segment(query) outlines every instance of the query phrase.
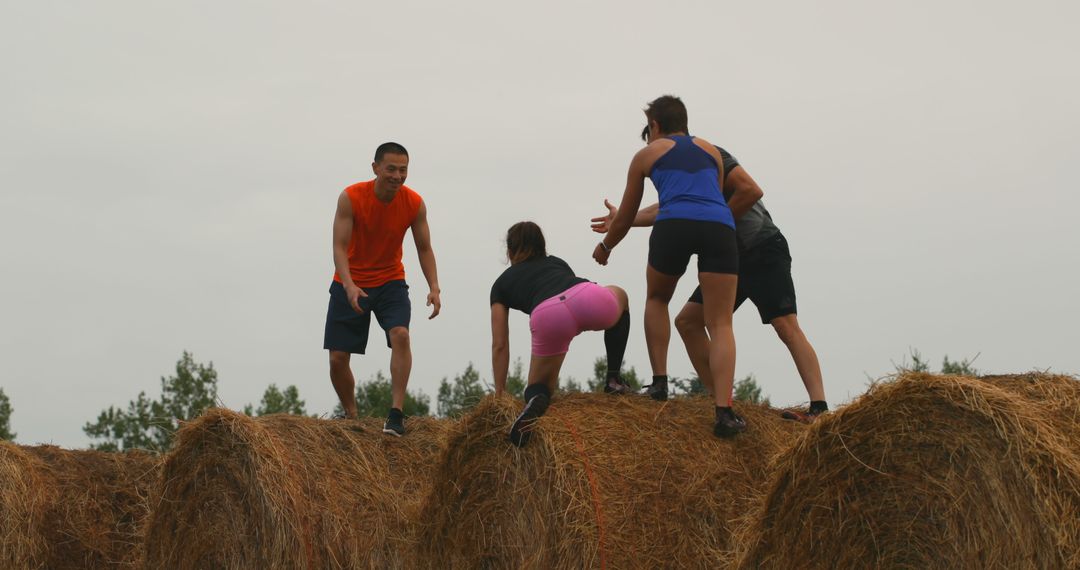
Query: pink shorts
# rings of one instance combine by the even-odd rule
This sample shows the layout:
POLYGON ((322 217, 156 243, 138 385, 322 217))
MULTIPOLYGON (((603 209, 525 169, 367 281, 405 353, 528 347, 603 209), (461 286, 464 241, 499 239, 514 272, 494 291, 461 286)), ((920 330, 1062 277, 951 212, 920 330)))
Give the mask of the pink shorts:
POLYGON ((620 315, 617 298, 611 290, 591 282, 578 284, 542 302, 532 311, 530 319, 530 328, 532 335, 532 354, 536 356, 552 356, 566 353, 573 338, 585 330, 605 330, 617 322, 620 315))

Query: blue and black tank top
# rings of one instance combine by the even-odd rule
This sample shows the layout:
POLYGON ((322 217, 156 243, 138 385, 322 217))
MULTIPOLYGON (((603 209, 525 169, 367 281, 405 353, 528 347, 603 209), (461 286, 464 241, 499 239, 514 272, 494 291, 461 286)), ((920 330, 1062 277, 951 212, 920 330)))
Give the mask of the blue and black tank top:
POLYGON ((735 224, 731 211, 723 196, 719 182, 720 168, 713 156, 695 144, 691 136, 670 136, 676 145, 654 162, 649 176, 658 192, 660 208, 656 220, 681 219, 719 222, 734 228, 735 224))

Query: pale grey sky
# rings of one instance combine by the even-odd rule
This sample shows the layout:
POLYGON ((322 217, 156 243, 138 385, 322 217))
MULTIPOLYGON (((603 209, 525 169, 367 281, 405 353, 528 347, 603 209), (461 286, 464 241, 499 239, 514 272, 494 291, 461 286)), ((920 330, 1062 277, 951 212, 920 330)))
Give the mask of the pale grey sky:
MULTIPOLYGON (((142 389, 153 395, 184 349, 219 369, 221 399, 233 409, 258 400, 268 383, 296 384, 313 412, 329 412, 335 401, 321 344, 330 275, 330 225, 336 197, 345 185, 370 178, 371 154, 380 141, 398 140, 412 153, 409 185, 426 198, 442 284, 444 314, 429 322, 422 304, 426 288, 409 238, 405 256, 413 292, 415 365, 410 388, 434 395, 439 379, 457 374, 472 360, 490 380, 487 290, 503 268, 501 236, 514 221, 533 218, 547 231, 549 249, 589 279, 626 287, 635 313, 627 363, 648 374, 641 319, 648 230, 635 230, 602 269, 589 258, 597 237, 587 227, 605 197, 618 200, 648 100, 665 93, 680 95, 689 106, 691 131, 733 151, 765 190, 765 202, 791 243, 801 322, 821 358, 829 401, 835 406, 857 395, 915 346, 930 358, 975 356, 981 370, 1080 372, 1071 320, 1080 312, 1077 240, 1080 65, 1075 2, 625 2, 464 3, 37 1, 0 1, 0 292, 0 385, 12 400, 18 442, 85 446, 82 425, 110 405, 124 405, 142 389)), ((737 314, 738 376, 753 372, 777 405, 807 399, 787 351, 748 304, 737 314)), ((563 374, 583 378, 603 351, 602 334, 584 334, 572 346, 563 374)), ((389 351, 374 342, 368 356, 353 360, 358 379, 388 368, 389 351)), ((512 356, 528 359, 527 317, 511 316, 512 356)), ((693 373, 676 335, 670 347, 673 375, 693 373)), ((673 301, 676 310, 695 285, 687 276, 673 301)))

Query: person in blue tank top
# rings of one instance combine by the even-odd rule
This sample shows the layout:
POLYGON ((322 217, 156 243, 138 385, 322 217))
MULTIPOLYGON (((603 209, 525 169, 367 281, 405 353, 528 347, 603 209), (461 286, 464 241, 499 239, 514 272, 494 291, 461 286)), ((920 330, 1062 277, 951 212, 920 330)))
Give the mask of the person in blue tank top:
POLYGON ((646 341, 654 378, 647 391, 655 400, 667 400, 667 358, 671 329, 668 305, 692 255, 697 255, 698 280, 702 291, 704 321, 709 334, 709 364, 712 378, 701 378, 711 384, 716 406, 713 433, 719 437, 729 437, 745 430, 747 423, 732 410, 727 396, 733 389, 735 366, 735 342, 732 326, 732 316, 736 298, 738 262, 734 217, 723 195, 723 160, 716 147, 704 139, 689 136, 686 106, 678 97, 666 95, 651 102, 645 110, 651 142, 633 156, 622 201, 605 237, 594 249, 593 258, 605 266, 613 250, 628 233, 643 196, 645 179, 650 177, 659 194, 659 209, 649 241, 646 302, 644 318, 646 341))

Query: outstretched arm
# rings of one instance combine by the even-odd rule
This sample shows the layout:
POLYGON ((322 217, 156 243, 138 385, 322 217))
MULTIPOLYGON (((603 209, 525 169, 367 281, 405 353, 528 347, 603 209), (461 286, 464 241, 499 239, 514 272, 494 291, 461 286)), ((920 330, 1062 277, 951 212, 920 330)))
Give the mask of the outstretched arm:
POLYGON ((354 224, 354 218, 351 201, 344 190, 339 197, 333 224, 332 237, 332 250, 335 269, 345 289, 348 301, 354 311, 362 314, 363 310, 358 306, 358 298, 368 296, 363 290, 356 286, 352 279, 349 265, 348 252, 354 224))
POLYGON ((440 289, 438 279, 436 261, 431 244, 430 229, 428 224, 426 204, 421 202, 416 218, 411 226, 421 268, 429 287, 426 306, 433 306, 433 311, 428 319, 432 319, 440 313, 441 308, 440 289))
POLYGON ((606 265, 611 251, 625 236, 631 227, 641 202, 644 189, 644 181, 647 175, 647 164, 653 160, 653 152, 647 147, 635 154, 628 170, 626 187, 621 203, 604 239, 594 249, 593 257, 600 265, 606 265))
MULTIPOLYGON (((615 206, 605 199, 604 203, 609 212, 606 216, 595 217, 591 219, 592 224, 591 227, 594 232, 603 234, 608 232, 611 224, 618 211, 615 206)), ((657 203, 641 209, 637 212, 632 223, 632 227, 646 227, 654 225, 659 209, 659 204, 657 203)))
POLYGON ((493 375, 495 386, 495 394, 500 395, 505 392, 509 366, 509 338, 508 317, 509 309, 500 303, 492 303, 491 308, 492 354, 493 375))

